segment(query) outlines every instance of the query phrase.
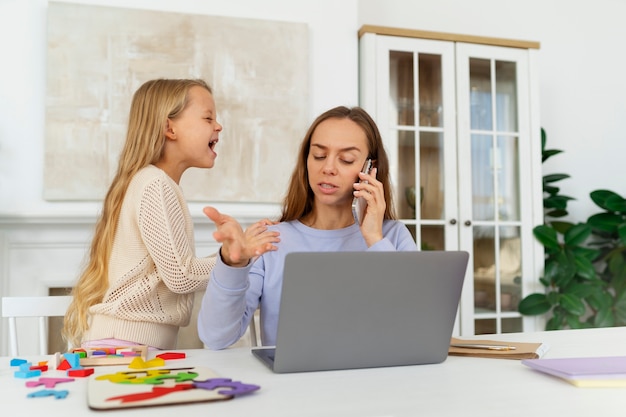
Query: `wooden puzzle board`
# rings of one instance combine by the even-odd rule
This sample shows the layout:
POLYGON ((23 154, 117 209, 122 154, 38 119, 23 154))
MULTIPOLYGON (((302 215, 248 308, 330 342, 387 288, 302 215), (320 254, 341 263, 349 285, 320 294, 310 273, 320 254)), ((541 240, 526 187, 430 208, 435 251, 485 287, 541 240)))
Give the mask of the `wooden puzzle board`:
POLYGON ((129 364, 137 357, 141 357, 145 362, 147 359, 148 346, 129 346, 127 347, 119 347, 113 349, 118 349, 129 350, 135 353, 131 356, 106 355, 100 356, 95 355, 92 353, 104 349, 112 349, 110 348, 99 348, 95 347, 78 349, 73 350, 72 354, 82 350, 87 353, 87 357, 81 358, 79 362, 81 366, 117 365, 129 364))
POLYGON ((258 386, 242 383, 219 377, 212 369, 201 367, 171 367, 142 370, 128 370, 90 376, 87 385, 88 404, 91 409, 101 410, 201 402, 228 400, 237 395, 244 394, 257 390, 258 386))

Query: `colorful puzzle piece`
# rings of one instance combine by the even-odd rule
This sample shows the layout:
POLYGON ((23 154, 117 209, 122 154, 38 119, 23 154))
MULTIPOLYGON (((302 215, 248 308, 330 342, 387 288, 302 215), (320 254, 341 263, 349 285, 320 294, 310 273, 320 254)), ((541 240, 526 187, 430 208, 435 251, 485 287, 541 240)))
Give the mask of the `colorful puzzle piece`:
POLYGON ((54 396, 56 400, 57 399, 63 399, 67 397, 69 393, 69 391, 65 390, 43 390, 35 392, 34 392, 27 395, 27 398, 46 397, 50 396, 54 396))
POLYGON ((19 366, 25 363, 27 363, 28 362, 24 359, 17 358, 13 358, 12 360, 11 358, 10 365, 11 367, 15 366, 19 366))
POLYGON ((80 377, 86 377, 94 373, 94 368, 82 368, 80 369, 71 369, 67 371, 67 375, 69 376, 80 377))
POLYGON ((163 384, 163 381, 169 379, 173 379, 175 383, 190 381, 193 381, 199 374, 195 372, 186 372, 191 368, 185 368, 181 369, 158 369, 134 372, 118 372, 114 374, 101 375, 96 378, 98 380, 109 380, 110 382, 122 384, 139 384, 158 385, 163 384), (175 374, 171 372, 175 370, 175 374))
POLYGON ((175 392, 183 391, 192 389, 195 387, 190 384, 180 384, 172 387, 152 387, 152 391, 133 394, 129 394, 113 397, 108 398, 107 401, 119 400, 123 403, 141 401, 149 400, 155 398, 163 396, 175 392))
POLYGON ((135 357, 129 365, 129 368, 134 369, 142 369, 158 367, 165 365, 165 361, 160 358, 155 358, 151 360, 145 361, 140 357, 135 357))
POLYGON ((35 381, 30 381, 26 382, 26 386, 31 388, 36 387, 42 385, 48 388, 54 388, 57 384, 65 382, 71 382, 75 380, 74 378, 51 378, 43 377, 35 381))
POLYGON ((25 371, 16 371, 13 375, 17 378, 29 378, 39 376, 41 375, 41 370, 29 370, 25 371))
POLYGON ((176 404, 204 401, 220 401, 232 399, 260 389, 258 385, 248 384, 220 377, 207 367, 187 367, 124 371, 98 376, 87 381, 89 407, 97 410, 126 408, 153 405, 176 404))
POLYGON ((164 360, 181 359, 185 358, 186 356, 187 355, 183 352, 167 352, 156 355, 157 358, 160 358, 164 360))
POLYGON ((214 390, 218 388, 230 388, 227 390, 219 390, 218 393, 223 395, 232 396, 247 394, 256 390, 260 389, 260 386, 248 384, 224 378, 214 378, 203 381, 194 381, 194 386, 198 388, 209 390, 214 390))
POLYGON ((69 364, 71 369, 80 369, 82 368, 80 364, 80 353, 65 353, 64 356, 67 361, 69 364))

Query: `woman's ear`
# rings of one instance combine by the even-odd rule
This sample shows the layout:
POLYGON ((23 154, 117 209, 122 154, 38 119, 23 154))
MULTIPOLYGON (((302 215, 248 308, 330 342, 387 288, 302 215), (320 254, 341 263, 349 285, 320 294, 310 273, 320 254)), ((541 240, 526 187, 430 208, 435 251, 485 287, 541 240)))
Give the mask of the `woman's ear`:
POLYGON ((172 120, 168 118, 166 122, 165 131, 165 137, 171 140, 176 140, 176 134, 174 130, 174 124, 172 120))

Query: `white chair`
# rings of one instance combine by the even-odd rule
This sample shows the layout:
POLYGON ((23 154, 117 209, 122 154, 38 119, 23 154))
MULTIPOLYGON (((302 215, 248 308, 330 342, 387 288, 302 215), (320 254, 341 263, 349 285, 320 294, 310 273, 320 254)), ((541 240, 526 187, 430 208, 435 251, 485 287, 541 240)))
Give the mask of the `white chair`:
POLYGON ((47 318, 53 317, 65 316, 68 307, 72 299, 72 296, 34 296, 32 297, 2 297, 2 317, 8 318, 9 328, 10 356, 19 356, 17 330, 17 318, 30 317, 39 317, 39 347, 40 355, 48 355, 48 333, 47 318))

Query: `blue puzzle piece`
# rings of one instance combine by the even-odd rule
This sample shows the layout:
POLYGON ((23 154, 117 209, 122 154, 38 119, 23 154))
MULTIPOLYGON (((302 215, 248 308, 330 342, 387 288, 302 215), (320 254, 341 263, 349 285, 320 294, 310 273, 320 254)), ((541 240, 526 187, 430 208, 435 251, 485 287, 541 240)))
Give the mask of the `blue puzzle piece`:
POLYGON ((65 353, 64 356, 70 365, 71 370, 72 369, 82 369, 81 365, 80 364, 80 355, 77 353, 65 353))
POLYGON ((67 397, 69 393, 69 391, 65 390, 41 390, 29 394, 28 393, 27 398, 32 398, 43 397, 54 396, 56 400, 57 399, 63 399, 67 397))
POLYGON ((16 371, 13 375, 17 378, 29 378, 39 376, 42 374, 41 370, 31 370, 27 371, 16 371))
POLYGON ((12 360, 11 358, 10 365, 11 367, 15 366, 19 366, 25 363, 27 363, 28 362, 24 359, 17 358, 13 358, 12 360))
POLYGON ((30 362, 24 362, 19 365, 19 370, 22 371, 29 371, 32 366, 32 363, 30 362))

